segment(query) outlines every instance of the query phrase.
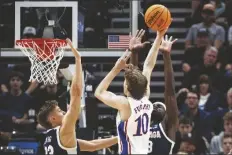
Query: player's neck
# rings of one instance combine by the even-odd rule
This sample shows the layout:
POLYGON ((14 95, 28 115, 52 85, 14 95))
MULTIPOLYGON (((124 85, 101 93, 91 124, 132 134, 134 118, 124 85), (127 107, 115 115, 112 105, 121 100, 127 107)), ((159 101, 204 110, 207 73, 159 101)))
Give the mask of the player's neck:
POLYGON ((22 91, 21 89, 11 89, 10 93, 14 96, 17 96, 21 95, 22 91))

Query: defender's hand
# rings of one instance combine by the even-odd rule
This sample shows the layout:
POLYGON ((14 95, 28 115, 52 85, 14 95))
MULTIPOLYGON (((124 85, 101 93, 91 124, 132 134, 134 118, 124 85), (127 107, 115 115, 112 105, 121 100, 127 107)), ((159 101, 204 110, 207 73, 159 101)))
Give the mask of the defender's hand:
POLYGON ((129 47, 130 51, 137 51, 143 48, 145 45, 151 43, 147 41, 143 43, 141 42, 143 37, 145 33, 145 30, 141 29, 140 32, 138 29, 135 36, 132 36, 130 32, 130 38, 129 47))
POLYGON ((169 39, 168 37, 166 34, 165 39, 163 37, 162 42, 160 46, 160 51, 165 52, 166 52, 170 53, 172 46, 172 44, 176 42, 178 39, 176 39, 172 40, 172 35, 169 39))

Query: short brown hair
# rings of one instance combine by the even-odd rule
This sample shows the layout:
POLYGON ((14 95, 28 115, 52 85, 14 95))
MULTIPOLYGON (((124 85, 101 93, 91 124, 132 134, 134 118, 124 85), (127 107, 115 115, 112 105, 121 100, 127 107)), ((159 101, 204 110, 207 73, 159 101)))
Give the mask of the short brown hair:
POLYGON ((125 77, 127 84, 127 88, 133 98, 138 100, 142 98, 146 92, 147 87, 147 83, 148 83, 147 79, 142 73, 139 69, 130 64, 128 68, 125 71, 125 77))
POLYGON ((39 124, 43 126, 44 128, 48 129, 52 128, 52 126, 51 122, 49 122, 48 118, 49 114, 53 111, 58 104, 59 103, 55 100, 48 100, 50 101, 46 101, 44 105, 41 107, 37 116, 37 120, 39 124))
POLYGON ((227 112, 223 117, 223 121, 232 121, 232 112, 227 112))

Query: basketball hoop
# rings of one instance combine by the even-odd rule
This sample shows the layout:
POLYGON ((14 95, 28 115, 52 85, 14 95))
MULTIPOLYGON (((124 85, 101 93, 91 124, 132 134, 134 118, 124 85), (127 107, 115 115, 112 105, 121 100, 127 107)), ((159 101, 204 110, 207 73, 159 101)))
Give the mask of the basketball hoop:
POLYGON ((57 39, 43 39, 39 38, 37 39, 24 39, 18 40, 17 39, 16 44, 24 54, 24 55, 28 56, 29 59, 31 63, 31 71, 30 82, 35 80, 40 83, 44 82, 45 86, 47 83, 53 84, 57 84, 57 80, 56 75, 60 62, 63 57, 64 53, 64 48, 67 44, 65 40, 57 39))

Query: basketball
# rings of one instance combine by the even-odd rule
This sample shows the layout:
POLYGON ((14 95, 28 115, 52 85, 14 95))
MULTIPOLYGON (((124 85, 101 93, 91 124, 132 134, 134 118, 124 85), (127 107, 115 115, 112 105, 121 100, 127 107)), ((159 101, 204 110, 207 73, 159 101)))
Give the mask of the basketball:
POLYGON ((155 31, 159 31, 164 29, 170 25, 171 23, 171 14, 168 8, 162 5, 151 5, 147 10, 144 17, 145 22, 148 27, 155 31))

